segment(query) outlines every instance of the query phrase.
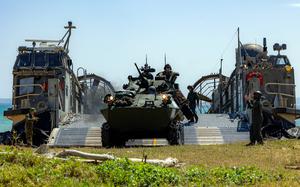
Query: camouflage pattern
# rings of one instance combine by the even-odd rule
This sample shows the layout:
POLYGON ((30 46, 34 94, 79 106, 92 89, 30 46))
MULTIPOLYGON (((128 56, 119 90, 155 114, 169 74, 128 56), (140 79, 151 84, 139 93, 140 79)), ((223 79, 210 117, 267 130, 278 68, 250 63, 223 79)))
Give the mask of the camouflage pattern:
POLYGON ((105 97, 107 105, 107 108, 101 111, 107 122, 102 125, 102 144, 104 147, 119 146, 124 146, 126 141, 130 139, 151 138, 166 138, 171 145, 183 144, 184 139, 183 138, 184 135, 182 123, 178 123, 183 120, 183 114, 180 106, 187 102, 175 83, 178 73, 171 72, 168 77, 163 71, 157 75, 154 80, 152 79, 150 73, 155 71, 149 71, 149 67, 145 65, 143 68, 138 68, 136 64, 135 64, 139 73, 139 77, 128 76, 128 83, 123 86, 124 91, 118 91, 113 95, 108 95, 105 97))
POLYGON ((33 113, 34 111, 35 113, 35 109, 31 109, 30 111, 31 112, 26 115, 25 127, 25 131, 26 141, 27 145, 32 146, 33 144, 33 131, 34 125, 38 120, 39 119, 35 117, 33 113))

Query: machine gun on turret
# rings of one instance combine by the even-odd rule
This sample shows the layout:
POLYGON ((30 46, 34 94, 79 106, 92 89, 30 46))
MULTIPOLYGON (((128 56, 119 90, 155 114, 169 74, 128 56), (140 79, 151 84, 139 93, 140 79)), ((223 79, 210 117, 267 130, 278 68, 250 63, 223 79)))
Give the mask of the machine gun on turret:
POLYGON ((143 74, 138 67, 136 63, 134 63, 135 66, 139 74, 138 80, 139 78, 140 82, 139 86, 142 88, 148 89, 149 85, 149 83, 147 79, 148 78, 145 78, 143 74))
POLYGON ((142 71, 142 75, 146 78, 152 80, 153 80, 154 77, 153 76, 151 73, 155 72, 155 69, 153 68, 150 67, 152 66, 149 66, 147 62, 146 62, 144 66, 139 69, 142 71))

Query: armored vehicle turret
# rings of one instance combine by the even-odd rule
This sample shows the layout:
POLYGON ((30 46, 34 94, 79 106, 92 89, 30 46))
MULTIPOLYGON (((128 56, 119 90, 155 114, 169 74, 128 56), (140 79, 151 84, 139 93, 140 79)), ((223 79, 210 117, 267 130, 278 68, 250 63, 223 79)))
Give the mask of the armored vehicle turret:
POLYGON ((180 104, 180 97, 177 95, 182 95, 178 88, 178 84, 175 83, 176 77, 180 74, 172 72, 168 77, 168 79, 160 72, 154 79, 152 73, 156 71, 146 63, 141 69, 135 64, 136 68, 139 73, 139 77, 128 76, 128 83, 123 85, 124 90, 115 92, 114 95, 107 95, 105 98, 105 103, 107 103, 107 108, 101 111, 107 121, 102 126, 102 145, 105 147, 120 146, 124 146, 126 141, 130 139, 155 138, 166 138, 170 145, 180 145, 184 144, 184 131, 183 124, 180 122, 184 119, 180 104))

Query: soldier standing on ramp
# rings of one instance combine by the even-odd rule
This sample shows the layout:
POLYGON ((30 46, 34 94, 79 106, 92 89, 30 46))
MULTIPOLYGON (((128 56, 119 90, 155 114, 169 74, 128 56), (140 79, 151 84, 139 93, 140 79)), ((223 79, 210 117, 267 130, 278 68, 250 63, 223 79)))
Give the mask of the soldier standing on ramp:
POLYGON ((256 91, 255 93, 254 91, 254 101, 250 102, 250 105, 252 109, 252 123, 250 129, 250 143, 246 145, 249 146, 255 145, 256 141, 259 144, 263 145, 263 140, 261 132, 262 122, 263 122, 262 105, 260 101, 262 95, 260 91, 256 91))
POLYGON ((28 146, 32 146, 33 144, 33 127, 36 122, 39 119, 35 116, 36 110, 35 108, 31 108, 28 114, 26 115, 25 128, 26 141, 28 146))
POLYGON ((196 111, 196 105, 199 106, 199 99, 198 95, 194 90, 193 86, 189 85, 187 88, 189 91, 187 98, 189 102, 189 106, 190 108, 193 113, 193 118, 189 121, 190 123, 194 122, 194 117, 195 119, 196 124, 198 121, 198 117, 196 111))

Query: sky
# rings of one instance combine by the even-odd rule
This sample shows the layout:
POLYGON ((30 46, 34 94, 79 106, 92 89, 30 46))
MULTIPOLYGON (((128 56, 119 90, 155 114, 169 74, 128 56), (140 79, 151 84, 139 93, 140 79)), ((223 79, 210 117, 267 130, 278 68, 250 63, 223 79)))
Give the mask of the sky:
MULTIPOLYGON (((262 44, 263 37, 267 37, 268 46, 270 54, 277 54, 271 50, 274 43, 287 43, 287 50, 282 53, 288 56, 296 72, 296 84, 300 84, 300 65, 299 61, 300 57, 300 0, 194 0, 97 0, 62 0, 53 0, 49 1, 39 0, 28 0, 24 1, 12 0, 0 0, 0 40, 1 44, 0 59, 0 98, 10 98, 12 85, 12 69, 17 53, 18 45, 32 45, 23 41, 26 39, 60 39, 65 32, 64 27, 70 19, 77 28, 73 31, 70 43, 70 55, 76 68, 81 66, 86 68, 88 72, 97 74, 109 80, 118 88, 126 82, 128 74, 137 75, 134 62, 142 66, 145 62, 145 56, 148 55, 148 64, 160 71, 164 65, 164 53, 167 53, 167 62, 172 65, 173 70, 180 73, 178 81, 185 94, 187 85, 192 84, 198 80, 201 76, 218 72, 220 57, 224 59, 224 72, 228 77, 234 68, 235 60, 235 49, 237 45, 236 31, 239 26, 242 43, 255 43, 262 44)), ((300 86, 296 86, 296 93, 300 98, 300 86)))

